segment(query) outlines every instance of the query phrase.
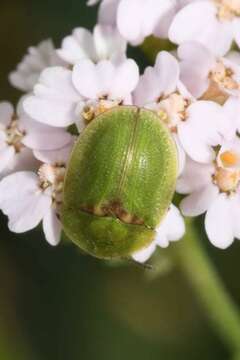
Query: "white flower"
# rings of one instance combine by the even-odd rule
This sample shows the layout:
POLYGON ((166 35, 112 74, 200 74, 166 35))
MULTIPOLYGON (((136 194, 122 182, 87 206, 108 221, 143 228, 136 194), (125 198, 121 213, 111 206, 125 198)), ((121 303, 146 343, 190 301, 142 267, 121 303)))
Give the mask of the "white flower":
POLYGON ((167 37, 169 27, 173 18, 177 11, 177 0, 166 0, 162 1, 156 0, 121 0, 117 10, 117 22, 118 28, 122 36, 135 45, 142 43, 145 37, 153 34, 159 37, 167 37))
POLYGON ((91 6, 95 5, 100 2, 100 4, 98 16, 98 22, 101 24, 107 25, 116 26, 116 21, 118 5, 121 0, 88 0, 87 5, 91 6))
POLYGON ((74 123, 78 125, 80 130, 84 127, 85 123, 93 119, 96 115, 105 111, 110 107, 122 104, 131 104, 131 93, 136 86, 139 78, 139 72, 138 67, 134 61, 129 59, 117 64, 104 60, 96 64, 86 58, 74 66, 72 71, 64 68, 58 67, 46 69, 42 74, 38 83, 34 89, 34 96, 29 97, 24 103, 25 110, 30 116, 38 121, 54 126, 64 127, 74 123))
POLYGON ((35 121, 34 121, 27 116, 22 107, 23 97, 18 104, 16 114, 12 105, 8 102, 0 102, 0 158, 1 156, 0 171, 1 175, 5 175, 8 173, 15 171, 33 169, 36 167, 37 163, 33 155, 32 149, 45 150, 57 149, 65 145, 70 142, 71 136, 64 129, 59 129, 44 125, 35 121))
POLYGON ((188 41, 198 41, 210 49, 215 55, 220 56, 225 55, 230 49, 231 45, 234 39, 240 46, 240 0, 200 0, 198 1, 193 1, 178 12, 171 25, 169 31, 169 37, 172 42, 179 44, 188 41))
POLYGON ((62 201, 62 195, 64 178, 66 167, 66 159, 68 159, 72 147, 72 143, 59 151, 45 152, 38 152, 39 158, 45 158, 45 163, 41 165, 37 173, 27 171, 17 172, 6 177, 0 182, 0 208, 9 219, 8 225, 10 230, 17 233, 22 233, 30 230, 36 227, 42 220, 44 233, 47 241, 52 245, 56 245, 60 242, 61 232, 60 212, 62 201))
MULTIPOLYGON (((101 24, 117 26, 122 36, 127 40, 134 45, 137 45, 143 42, 144 38, 152 34, 158 37, 167 38, 169 27, 175 15, 180 8, 186 5, 189 0, 166 0, 162 1, 156 0, 102 0, 99 8, 98 21, 101 24)), ((88 5, 95 5, 100 1, 94 0, 88 1, 88 5)))
POLYGON ((177 207, 171 204, 170 208, 165 218, 157 228, 156 231, 156 236, 152 244, 148 247, 136 253, 131 257, 138 262, 142 263, 148 260, 151 256, 155 250, 157 246, 164 248, 168 247, 169 243, 180 240, 183 236, 185 232, 185 226, 183 218, 180 213, 177 207))
POLYGON ((28 50, 28 54, 24 56, 21 63, 17 67, 17 68, 14 72, 10 73, 9 78, 10 83, 15 87, 23 91, 27 92, 32 91, 33 87, 37 82, 42 71, 46 68, 51 66, 62 65, 64 64, 62 60, 58 57, 55 49, 53 44, 51 40, 45 40, 40 43, 37 47, 30 47, 28 50))
POLYGON ((121 37, 116 28, 111 27, 113 26, 96 25, 93 30, 93 34, 85 28, 78 28, 74 29, 72 35, 66 37, 63 40, 61 49, 57 50, 58 55, 65 61, 72 65, 77 64, 81 59, 88 58, 94 62, 102 60, 125 55, 126 49, 126 41, 121 37))
POLYGON ((25 133, 19 122, 17 118, 14 114, 14 108, 10 103, 6 102, 1 102, 0 105, 0 156, 1 160, 0 165, 0 178, 5 175, 15 171, 26 169, 33 169, 37 166, 36 161, 31 150, 26 147, 25 146, 22 141, 25 135, 25 133))
MULTIPOLYGON (((179 80, 180 72, 179 65, 177 61, 173 56, 166 52, 160 52, 157 58, 154 68, 148 67, 143 75, 140 79, 139 83, 134 93, 134 103, 139 106, 143 106, 151 109, 157 112, 162 121, 166 123, 174 135, 179 149, 183 148, 186 153, 196 161, 207 162, 214 156, 212 147, 222 143, 224 137, 229 138, 235 134, 236 126, 234 122, 232 111, 233 107, 228 104, 223 108, 219 105, 210 101, 195 101, 193 97, 189 94, 184 86, 179 80)), ((184 161, 180 161, 180 173, 184 165, 184 161)), ((184 160, 184 156, 180 150, 180 159, 184 160)))
POLYGON ((181 79, 187 88, 194 97, 215 101, 219 103, 223 103, 228 99, 229 95, 240 96, 240 66, 226 58, 217 57, 201 44, 196 42, 188 42, 179 46, 178 51, 178 56, 181 61, 180 63, 181 69, 181 79))
POLYGON ((216 150, 215 160, 205 164, 200 164, 188 158, 184 172, 178 181, 177 187, 177 191, 184 194, 190 194, 180 203, 180 208, 185 216, 197 216, 206 212, 205 223, 205 228, 211 243, 220 248, 225 248, 232 244, 235 237, 240 239, 240 228, 238 218, 240 210, 240 139, 236 137, 233 141, 224 143, 218 151, 216 150))

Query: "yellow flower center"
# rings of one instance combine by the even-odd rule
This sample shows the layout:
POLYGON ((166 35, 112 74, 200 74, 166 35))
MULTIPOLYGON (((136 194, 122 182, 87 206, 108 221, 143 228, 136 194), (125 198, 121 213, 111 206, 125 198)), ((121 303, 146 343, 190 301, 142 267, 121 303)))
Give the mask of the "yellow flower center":
POLYGON ((54 207, 59 207, 62 203, 63 189, 65 173, 66 173, 66 168, 65 164, 59 164, 61 163, 53 165, 48 164, 44 164, 40 167, 38 172, 40 189, 45 190, 49 188, 51 189, 52 202, 54 207))
POLYGON ((239 17, 240 15, 240 0, 213 0, 215 3, 217 7, 217 15, 220 21, 230 21, 234 19, 235 17, 239 17))
POLYGON ((232 171, 222 168, 217 168, 213 178, 214 183, 219 187, 220 191, 230 193, 236 191, 239 184, 240 178, 240 171, 232 171))
POLYGON ((185 121, 187 116, 186 111, 187 107, 191 104, 189 100, 184 98, 181 94, 177 93, 173 93, 168 96, 165 98, 159 100, 157 112, 162 121, 167 124, 167 125, 171 130, 175 131, 177 123, 176 119, 180 120, 181 121, 185 121))
POLYGON ((24 146, 22 143, 22 140, 25 135, 25 132, 20 130, 18 126, 18 121, 17 119, 13 119, 10 124, 5 130, 6 139, 6 143, 10 146, 13 146, 17 154, 18 153, 19 153, 24 146))
POLYGON ((232 69, 225 67, 225 66, 222 61, 218 61, 214 69, 210 72, 209 76, 210 80, 213 80, 214 82, 228 90, 235 90, 240 89, 239 83, 234 79, 234 73, 232 69))
POLYGON ((226 151, 220 154, 220 158, 222 165, 223 166, 216 166, 215 174, 213 176, 213 180, 215 184, 219 187, 220 191, 230 193, 236 191, 238 186, 239 186, 240 180, 240 156, 236 153, 233 151, 226 150, 226 151))
POLYGON ((104 98, 101 98, 96 105, 88 105, 84 106, 83 110, 81 114, 86 124, 86 125, 90 122, 97 116, 116 106, 122 105, 121 104, 122 101, 114 100, 108 100, 104 98))
POLYGON ((233 167, 239 165, 240 165, 240 159, 239 155, 231 151, 224 151, 220 156, 221 162, 223 163, 224 167, 233 167))

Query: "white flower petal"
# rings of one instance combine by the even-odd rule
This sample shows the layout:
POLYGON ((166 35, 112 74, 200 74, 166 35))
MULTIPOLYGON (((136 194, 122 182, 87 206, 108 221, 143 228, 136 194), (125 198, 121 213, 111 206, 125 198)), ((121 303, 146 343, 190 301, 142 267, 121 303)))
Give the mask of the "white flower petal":
POLYGON ((96 62, 97 58, 93 37, 90 31, 84 28, 77 28, 73 30, 72 35, 64 38, 62 44, 61 49, 57 50, 59 56, 67 62, 73 65, 77 63, 84 58, 88 58, 96 62))
POLYGON ((3 101, 4 102, 0 102, 0 130, 3 125, 5 127, 8 126, 12 119, 12 117, 14 114, 14 108, 11 103, 3 101))
POLYGON ((113 99, 123 99, 127 97, 135 88, 137 85, 139 78, 139 70, 137 65, 134 60, 128 59, 123 62, 123 63, 116 67, 114 79, 113 77, 112 82, 110 90, 110 97, 113 99))
POLYGON ((150 246, 133 254, 132 257, 134 260, 140 263, 143 263, 147 261, 151 256, 154 252, 156 248, 156 243, 154 242, 152 242, 150 246))
POLYGON ((175 91, 179 80, 180 71, 178 62, 174 56, 169 53, 165 51, 161 51, 158 55, 156 59, 155 69, 156 69, 158 76, 158 80, 161 87, 161 92, 163 92, 165 96, 175 91))
POLYGON ((98 25, 96 26, 95 26, 93 34, 95 47, 96 48, 97 56, 98 60, 110 59, 111 58, 117 54, 123 54, 126 52, 127 44, 126 42, 119 33, 117 29, 110 26, 98 25))
POLYGON ((12 159, 7 165, 4 172, 2 174, 7 175, 13 172, 22 171, 35 171, 39 167, 39 163, 33 155, 33 154, 32 150, 25 147, 24 146, 19 153, 14 152, 14 155, 12 159))
POLYGON ((29 148, 36 150, 53 150, 61 148, 67 144, 71 141, 71 135, 64 129, 46 125, 31 119, 27 116, 22 116, 19 120, 20 125, 25 131, 26 135, 22 138, 22 143, 29 148))
POLYGON ((40 223, 45 213, 51 205, 51 198, 42 192, 40 190, 38 186, 38 177, 34 173, 28 172, 19 172, 5 177, 0 183, 0 208, 9 218, 9 229, 14 232, 19 233, 33 229, 40 223))
POLYGON ((62 226, 58 218, 57 217, 54 209, 50 208, 46 214, 43 218, 43 230, 47 241, 50 245, 54 246, 58 245, 61 239, 61 236, 62 226))
POLYGON ((214 159, 215 153, 212 147, 222 143, 222 136, 225 132, 224 126, 229 127, 227 120, 221 106, 213 102, 207 101, 198 101, 190 105, 187 111, 187 118, 185 122, 181 122, 178 127, 178 133, 181 144, 188 155, 194 160, 199 162, 208 163, 214 159))
POLYGON ((223 193, 218 195, 216 199, 212 203, 210 207, 207 212, 205 219, 205 226, 208 237, 211 243, 217 247, 224 249, 231 245, 234 239, 234 229, 232 221, 232 216, 231 201, 226 194, 223 193))
POLYGON ((142 42, 142 41, 146 35, 150 35, 143 31, 143 19, 146 14, 146 5, 144 4, 144 0, 121 0, 118 8, 117 15, 117 22, 118 28, 122 36, 129 41, 136 44, 142 42), (131 21, 128 20, 131 19, 131 21))
POLYGON ((150 67, 147 67, 144 73, 141 77, 137 87, 134 93, 134 103, 140 106, 159 101, 158 100, 161 96, 170 94, 172 92, 176 91, 177 86, 179 81, 179 66, 177 61, 172 55, 165 51, 163 51, 158 54, 154 68, 150 67))
POLYGON ((44 163, 50 164, 54 164, 58 163, 62 164, 62 163, 66 164, 68 162, 73 146, 74 142, 72 140, 71 142, 62 148, 57 150, 48 151, 40 150, 35 150, 34 152, 34 156, 39 160, 44 163))
POLYGON ((163 247, 164 248, 168 246, 170 241, 176 241, 180 240, 183 236, 185 232, 185 226, 183 218, 180 213, 178 209, 175 205, 171 204, 170 208, 165 218, 160 224, 158 228, 156 229, 157 233, 156 239, 155 240, 159 246, 163 247))
POLYGON ((5 173, 6 170, 14 164, 14 160, 15 152, 14 148, 11 146, 6 146, 0 150, 0 160, 1 158, 0 165, 0 173, 5 173))
POLYGON ((144 74, 140 77, 140 79, 136 89, 133 94, 134 102, 135 105, 141 106, 157 101, 158 97, 163 94, 160 92, 162 91, 158 80, 158 77, 154 68, 150 67, 146 67, 144 74))
POLYGON ((102 0, 100 5, 98 17, 98 21, 100 24, 111 25, 116 25, 116 23, 117 11, 120 0, 102 0))
POLYGON ((182 200, 180 206, 181 210, 185 217, 186 216, 191 216, 189 217, 201 215, 206 211, 207 211, 211 204, 216 198, 218 196, 219 192, 218 187, 213 184, 210 183, 209 185, 202 188, 192 193, 186 197, 182 200))
POLYGON ((178 180, 176 189, 178 193, 184 194, 188 194, 201 189, 209 184, 212 180, 212 176, 215 172, 215 168, 212 163, 208 164, 202 164, 194 161, 187 156, 185 165, 184 170, 178 180))
POLYGON ((240 47, 240 22, 239 18, 236 18, 233 23, 234 37, 236 42, 239 47, 240 47))
POLYGON ((81 96, 77 93, 72 84, 72 73, 70 70, 60 67, 52 67, 44 70, 40 77, 39 82, 34 89, 34 96, 29 96, 24 102, 23 106, 28 115, 39 122, 58 127, 65 127, 75 122, 76 118, 75 109, 77 102, 81 100, 81 96))
POLYGON ((110 61, 102 61, 95 65, 94 63, 89 60, 85 59, 80 62, 74 66, 73 73, 73 81, 74 85, 81 95, 87 98, 92 99, 97 99, 101 96, 108 95, 111 87, 111 84, 114 80, 115 73, 115 69, 113 65, 110 61))
POLYGON ((239 98, 231 97, 224 103, 223 110, 225 115, 227 119, 227 123, 231 125, 231 126, 228 131, 224 132, 224 139, 228 141, 234 138, 236 133, 236 130, 240 131, 240 103, 239 98))
POLYGON ((157 9, 157 11, 154 29, 153 28, 153 33, 156 37, 163 38, 168 38, 168 34, 169 28, 178 9, 178 4, 179 0, 170 0, 160 1, 156 0, 154 5, 153 3, 152 6, 152 10, 156 12, 157 9))
POLYGON ((216 63, 216 59, 212 54, 206 47, 199 43, 193 41, 189 41, 179 46, 178 51, 178 56, 181 60, 180 64, 181 72, 180 78, 190 92, 194 97, 199 98, 207 89, 209 85, 209 81, 208 77, 210 72, 216 63))
POLYGON ((16 71, 10 73, 9 80, 12 85, 21 90, 26 92, 32 91, 33 87, 37 82, 42 71, 46 68, 52 66, 60 65, 64 65, 62 60, 58 57, 53 44, 51 40, 43 40, 38 46, 34 47, 30 47, 28 50, 28 54, 24 56, 23 60, 17 67, 16 71))
POLYGON ((201 43, 207 47, 215 54, 219 56, 226 54, 230 47, 233 39, 230 22, 222 22, 218 21, 216 14, 217 9, 213 2, 209 1, 197 1, 192 3, 191 3, 178 12, 171 25, 169 31, 169 37, 171 41, 178 44, 182 44, 184 42, 193 40, 201 43))

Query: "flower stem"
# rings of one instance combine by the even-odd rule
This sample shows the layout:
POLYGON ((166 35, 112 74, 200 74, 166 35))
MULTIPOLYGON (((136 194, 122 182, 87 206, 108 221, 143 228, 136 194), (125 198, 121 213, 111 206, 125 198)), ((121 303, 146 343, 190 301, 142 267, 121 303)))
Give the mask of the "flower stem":
POLYGON ((216 270, 205 252, 201 242, 201 234, 196 225, 196 220, 188 219, 187 222, 187 229, 185 238, 175 247, 175 255, 181 267, 184 271, 197 295, 199 300, 205 309, 214 329, 218 333, 225 345, 229 347, 235 360, 240 359, 240 312, 227 291, 216 270))

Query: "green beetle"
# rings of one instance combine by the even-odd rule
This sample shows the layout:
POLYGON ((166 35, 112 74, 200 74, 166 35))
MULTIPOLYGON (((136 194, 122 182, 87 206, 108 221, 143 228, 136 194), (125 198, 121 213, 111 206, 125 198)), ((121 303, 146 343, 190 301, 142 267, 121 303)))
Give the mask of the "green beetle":
POLYGON ((61 218, 66 235, 85 252, 99 258, 109 259, 116 258, 126 258, 150 245, 155 236, 155 229, 166 214, 174 193, 177 175, 177 152, 175 144, 169 131, 154 112, 132 106, 120 106, 107 111, 92 121, 80 136, 73 150, 69 163, 65 179, 61 218))

